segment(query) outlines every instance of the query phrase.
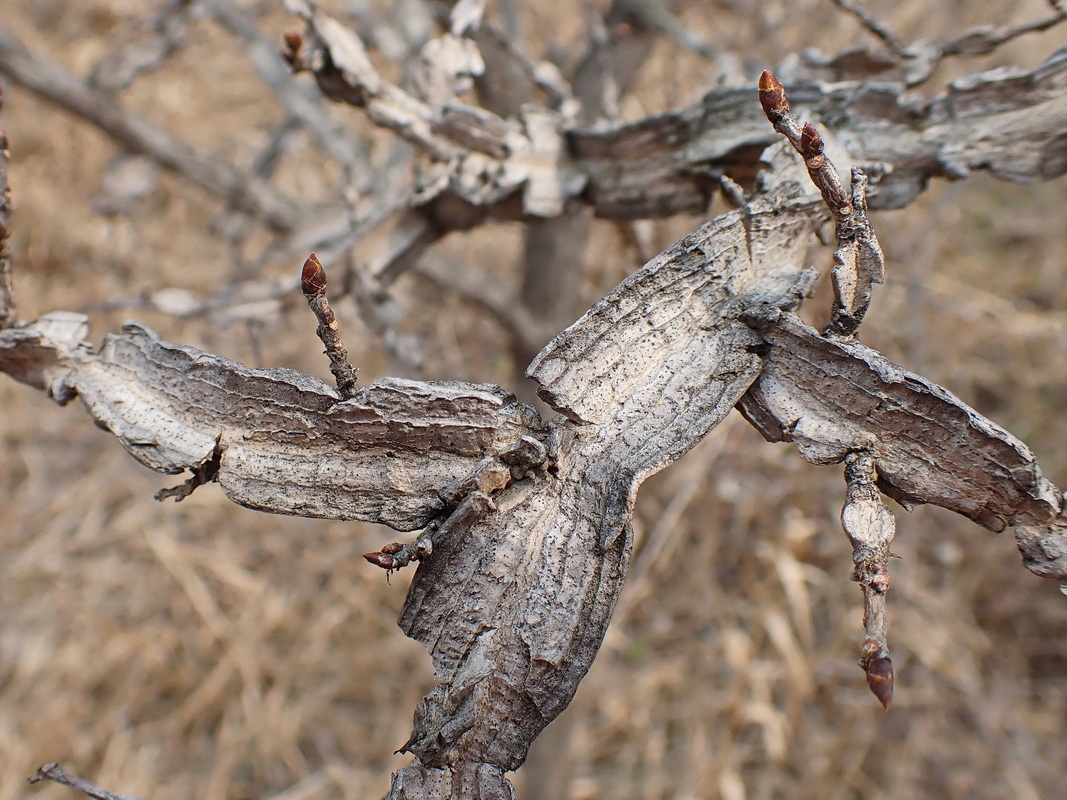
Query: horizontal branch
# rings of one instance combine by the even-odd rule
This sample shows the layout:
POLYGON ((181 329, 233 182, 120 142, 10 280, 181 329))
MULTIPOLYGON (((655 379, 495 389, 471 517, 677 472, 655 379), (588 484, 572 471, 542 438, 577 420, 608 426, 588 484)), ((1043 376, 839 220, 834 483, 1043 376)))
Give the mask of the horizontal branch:
MULTIPOLYGON (((1010 180, 1051 179, 1067 173, 1067 56, 1058 53, 1032 72, 1003 69, 955 80, 945 93, 925 103, 908 93, 902 83, 853 82, 834 84, 799 82, 786 87, 794 108, 842 141, 853 163, 864 167, 872 177, 869 201, 872 208, 901 208, 913 202, 934 176, 958 180, 977 170, 1010 180)), ((657 217, 704 210, 723 173, 748 187, 757 169, 759 154, 775 140, 753 99, 752 89, 713 89, 699 104, 606 131, 574 129, 567 130, 568 152, 588 181, 584 195, 600 216, 615 218, 657 217)))
POLYGON ((230 500, 268 512, 311 517, 375 521, 403 530, 419 529, 446 508, 440 492, 469 476, 480 460, 540 431, 536 413, 496 387, 454 382, 422 383, 397 379, 381 379, 343 403, 332 388, 314 378, 286 369, 256 370, 191 348, 163 342, 147 329, 131 324, 120 334, 107 336, 98 353, 84 343, 86 327, 80 315, 56 314, 29 326, 0 332, 0 370, 49 393, 62 404, 79 397, 96 423, 114 434, 131 455, 154 470, 172 474, 195 469, 221 456, 217 479, 230 500))
MULTIPOLYGON (((724 175, 749 188, 758 169, 760 153, 775 141, 748 89, 716 88, 693 106, 614 127, 585 127, 549 110, 527 105, 520 116, 507 119, 452 102, 434 108, 383 81, 367 59, 356 34, 322 14, 306 15, 320 54, 313 68, 325 92, 334 99, 369 109, 375 103, 397 108, 396 113, 369 117, 416 142, 435 159, 451 164, 423 193, 420 200, 443 203, 446 197, 487 210, 493 216, 513 218, 519 215, 549 216, 561 213, 565 200, 581 198, 601 217, 619 219, 660 217, 704 211, 724 175), (530 202, 534 186, 554 186, 541 203, 530 202), (522 188, 523 204, 517 207, 512 196, 522 188)), ((1067 56, 1056 53, 1034 71, 1000 69, 955 80, 943 94, 925 103, 908 92, 905 82, 852 81, 834 84, 800 80, 787 87, 792 102, 829 135, 841 138, 851 160, 871 174, 870 206, 874 208, 899 208, 910 204, 934 177, 958 179, 980 169, 1009 180, 1059 177, 1067 170, 1067 56)), ((440 219, 439 229, 454 229, 447 219, 440 219)))
POLYGON ((925 502, 955 511, 996 532, 1015 525, 1026 565, 1042 577, 1067 581, 1067 529, 1062 492, 1044 477, 1032 452, 1021 441, 962 402, 945 389, 888 361, 879 353, 855 341, 823 337, 792 314, 757 308, 745 318, 759 331, 767 348, 763 353, 763 371, 737 407, 768 441, 795 442, 802 457, 815 464, 838 463, 854 452, 871 452, 876 462, 879 489, 909 509, 925 502))

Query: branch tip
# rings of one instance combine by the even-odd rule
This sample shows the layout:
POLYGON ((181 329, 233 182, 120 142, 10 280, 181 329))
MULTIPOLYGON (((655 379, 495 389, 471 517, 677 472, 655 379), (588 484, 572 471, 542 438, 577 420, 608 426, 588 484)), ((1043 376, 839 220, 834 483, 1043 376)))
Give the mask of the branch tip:
POLYGON ((349 360, 348 352, 341 340, 337 318, 326 296, 327 279, 325 271, 315 254, 311 253, 305 261, 301 271, 301 289, 319 324, 316 333, 325 346, 325 353, 330 361, 330 369, 336 380, 338 391, 343 401, 356 396, 358 368, 352 366, 349 360))
POLYGON ((770 70, 763 70, 759 80, 759 98, 765 114, 772 122, 788 110, 788 103, 783 85, 770 70))
POLYGON ((304 263, 301 273, 301 286, 303 294, 309 298, 324 295, 328 283, 326 273, 313 251, 304 263))
POLYGON ((283 35, 284 48, 282 51, 282 57, 294 71, 300 71, 305 69, 303 58, 303 52, 304 39, 302 34, 294 30, 288 30, 283 35))
POLYGON ((432 554, 433 548, 432 540, 428 531, 424 531, 412 543, 402 544, 395 542, 386 544, 379 551, 363 554, 362 557, 370 563, 385 570, 389 573, 402 568, 414 561, 420 561, 432 554))
POLYGON ((865 640, 861 648, 861 656, 859 664, 865 671, 869 688, 885 709, 889 709, 892 699, 894 687, 894 671, 892 661, 887 649, 876 641, 870 638, 865 640))

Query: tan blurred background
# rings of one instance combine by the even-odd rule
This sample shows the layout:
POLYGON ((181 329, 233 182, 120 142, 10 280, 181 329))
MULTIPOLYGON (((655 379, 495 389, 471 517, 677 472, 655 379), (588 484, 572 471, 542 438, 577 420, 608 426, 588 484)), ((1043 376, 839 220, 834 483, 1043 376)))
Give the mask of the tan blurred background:
MULTIPOLYGON (((840 469, 807 466, 790 446, 766 444, 735 414, 686 458, 645 485, 639 498, 634 570, 602 651, 570 709, 546 731, 516 783, 523 798, 724 798, 1024 798, 1067 798, 1067 596, 1024 570, 1012 541, 935 508, 899 513, 890 607, 897 690, 891 712, 882 712, 855 663, 862 631, 860 592, 848 579, 851 553, 837 520, 844 487, 840 469)), ((0 392, 0 800, 71 798, 70 789, 24 784, 37 766, 52 760, 112 790, 163 800, 360 800, 384 795, 416 701, 430 688, 429 658, 394 625, 410 573, 386 577, 358 556, 397 536, 384 528, 268 516, 236 507, 210 485, 180 504, 154 502, 153 493, 182 479, 148 472, 93 426, 78 405, 57 408, 34 391, 2 378, 0 392)), ((1030 444, 1053 482, 1067 483, 1067 183, 1012 185, 979 176, 957 186, 938 182, 910 209, 875 216, 890 271, 863 329, 864 340, 894 360, 941 383, 1030 444)), ((16 291, 23 319, 56 309, 80 310, 170 287, 205 295, 240 275, 235 256, 218 235, 221 205, 170 174, 124 218, 91 210, 115 147, 101 132, 5 81, 1 125, 10 137, 16 291)), ((207 19, 192 25, 183 50, 121 95, 123 102, 197 145, 247 167, 281 114, 238 42, 207 19)), ((715 47, 765 66, 805 46, 833 53, 869 36, 828 1, 682 3, 681 22, 715 47)), ((395 287, 408 313, 397 325, 424 342, 427 377, 511 382, 510 356, 495 320, 462 298, 409 274, 395 287)), ((145 311, 91 311, 94 342, 129 316, 154 327, 164 336, 255 365, 288 366, 329 378, 310 313, 296 295, 253 323, 228 326, 145 311)), ((125 0, 2 0, 0 23, 30 47, 83 76, 154 4, 125 0)), ((948 38, 974 24, 1021 22, 1049 13, 1045 2, 869 2, 903 39, 948 38)), ((625 120, 692 102, 717 80, 709 62, 663 40, 621 109, 625 120)), ((519 226, 495 224, 445 240, 428 257, 513 289, 522 245, 519 226)), ((583 294, 590 303, 639 265, 615 226, 598 222, 588 249, 583 294)), ((581 32, 576 2, 520 4, 524 46, 537 53, 550 44, 574 51, 581 32)), ((340 176, 308 139, 298 139, 277 180, 291 196, 315 200, 332 196, 340 176)), ((926 92, 961 74, 1010 63, 1031 68, 1067 42, 1067 27, 1019 41, 989 57, 946 63, 926 92)), ((337 305, 347 341, 366 381, 383 374, 386 359, 352 303, 337 305)), ((334 107, 330 113, 380 155, 390 142, 369 132, 355 109, 334 107)), ((687 217, 644 226, 658 250, 701 221, 687 217)), ((263 29, 277 41, 294 24, 275 3, 257 3, 263 29)), ((292 275, 300 264, 268 258, 257 278, 292 275)), ((804 312, 815 321, 827 312, 825 285, 804 312)))

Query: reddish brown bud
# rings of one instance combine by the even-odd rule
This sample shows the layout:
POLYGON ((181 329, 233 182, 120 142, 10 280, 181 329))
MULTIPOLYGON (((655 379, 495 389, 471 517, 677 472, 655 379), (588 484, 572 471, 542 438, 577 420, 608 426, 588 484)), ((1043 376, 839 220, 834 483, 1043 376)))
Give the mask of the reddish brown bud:
POLYGON ((364 553, 362 557, 372 564, 387 570, 393 570, 398 568, 397 562, 393 555, 383 552, 364 553))
POLYGON ((381 550, 382 553, 390 554, 394 554, 399 553, 403 546, 399 543, 394 542, 384 545, 381 550))
POLYGON ((283 33, 283 39, 285 47, 282 52, 282 56, 293 69, 298 71, 304 68, 302 57, 303 37, 299 32, 291 30, 283 33))
POLYGON ((303 294, 309 298, 323 295, 327 286, 327 279, 325 271, 314 253, 311 253, 303 265, 301 276, 301 285, 303 294))
POLYGON ((807 160, 817 157, 823 153, 824 145, 820 133, 809 121, 803 125, 800 142, 800 149, 802 157, 807 160))
POLYGON ((861 654, 860 665, 866 673, 868 686, 885 709, 889 708, 892 699, 894 686, 894 672, 892 662, 887 649, 880 645, 873 639, 866 639, 861 647, 861 654))
POLYGON ((759 99, 765 113, 771 121, 788 111, 788 104, 784 87, 780 81, 768 70, 764 70, 759 79, 759 99))

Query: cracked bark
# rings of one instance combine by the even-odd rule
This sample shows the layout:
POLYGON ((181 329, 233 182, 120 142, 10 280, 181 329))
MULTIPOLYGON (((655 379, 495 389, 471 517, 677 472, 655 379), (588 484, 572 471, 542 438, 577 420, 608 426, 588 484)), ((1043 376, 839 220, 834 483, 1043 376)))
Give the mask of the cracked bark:
MULTIPOLYGON (((934 383, 907 371, 849 337, 810 330, 792 313, 815 277, 802 261, 811 233, 828 218, 820 198, 794 179, 803 170, 784 156, 758 114, 754 93, 717 92, 691 109, 603 132, 564 128, 567 158, 538 161, 520 138, 533 129, 493 115, 457 112, 446 121, 382 84, 351 42, 328 24, 319 28, 350 48, 319 71, 322 88, 335 97, 374 107, 373 116, 451 160, 419 201, 459 210, 469 225, 507 204, 511 214, 548 214, 573 191, 607 216, 660 215, 704 206, 715 174, 728 174, 759 192, 743 207, 707 222, 629 277, 541 350, 528 368, 542 399, 561 415, 549 421, 496 385, 382 379, 344 399, 331 386, 288 369, 257 370, 160 338, 133 324, 94 349, 85 342, 85 318, 61 311, 0 332, 0 370, 66 404, 79 397, 88 413, 137 459, 159 472, 213 476, 233 501, 272 513, 381 522, 403 531, 420 531, 422 550, 401 621, 404 631, 427 646, 438 684, 419 706, 406 750, 417 758, 394 776, 390 798, 511 797, 505 773, 522 765, 532 740, 570 701, 599 647, 628 567, 633 507, 640 482, 691 449, 736 406, 770 441, 792 441, 812 464, 835 464, 862 452, 881 491, 908 506, 933 502, 996 531, 1013 525, 1025 566, 1041 577, 1067 581, 1067 542, 1062 493, 1046 480, 1026 446, 934 383), (507 173, 507 157, 522 152, 521 170, 507 173), (757 153, 770 161, 757 181, 757 153), (551 178, 559 194, 538 195, 551 178)), ((803 84, 791 98, 828 123, 850 159, 884 165, 871 192, 872 207, 909 203, 931 176, 987 168, 1005 177, 1054 177, 1064 172, 1065 62, 1061 57, 1026 75, 990 74, 955 83, 948 94, 923 106, 905 98, 899 86, 803 84)), ((871 628, 883 635, 877 608, 871 628)))

